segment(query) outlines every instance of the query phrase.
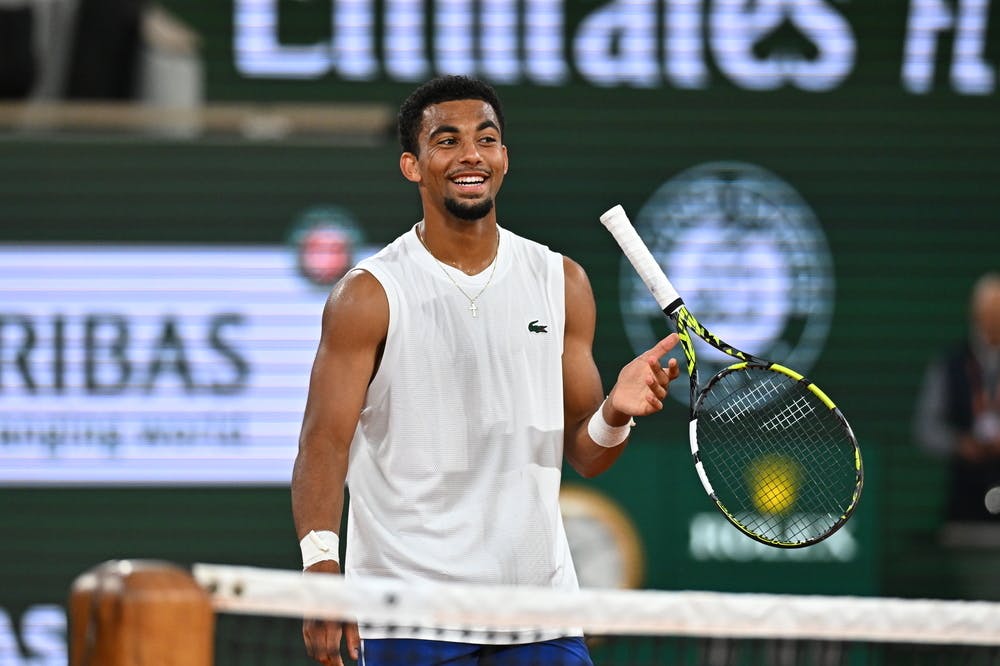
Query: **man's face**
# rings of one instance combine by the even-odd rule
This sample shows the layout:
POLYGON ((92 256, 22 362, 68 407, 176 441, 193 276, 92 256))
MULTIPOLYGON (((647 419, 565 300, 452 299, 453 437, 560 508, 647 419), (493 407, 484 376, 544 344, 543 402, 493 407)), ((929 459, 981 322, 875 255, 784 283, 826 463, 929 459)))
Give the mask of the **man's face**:
POLYGON ((502 145, 498 120, 492 107, 481 99, 446 101, 425 108, 418 143, 420 152, 419 157, 405 152, 401 158, 401 168, 408 179, 419 184, 424 201, 443 208, 459 219, 476 220, 483 218, 490 212, 508 167, 506 147, 502 145))

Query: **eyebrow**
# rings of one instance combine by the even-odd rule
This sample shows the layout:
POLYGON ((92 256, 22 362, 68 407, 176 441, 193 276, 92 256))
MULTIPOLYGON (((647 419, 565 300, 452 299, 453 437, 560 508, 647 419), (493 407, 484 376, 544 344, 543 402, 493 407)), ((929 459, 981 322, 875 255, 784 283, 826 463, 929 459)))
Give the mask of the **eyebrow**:
MULTIPOLYGON (((428 140, 440 134, 449 133, 459 133, 459 128, 453 125, 443 125, 436 128, 429 133, 428 140)), ((499 132, 499 128, 495 122, 489 119, 488 119, 481 122, 476 128, 477 132, 485 129, 492 128, 499 132)))

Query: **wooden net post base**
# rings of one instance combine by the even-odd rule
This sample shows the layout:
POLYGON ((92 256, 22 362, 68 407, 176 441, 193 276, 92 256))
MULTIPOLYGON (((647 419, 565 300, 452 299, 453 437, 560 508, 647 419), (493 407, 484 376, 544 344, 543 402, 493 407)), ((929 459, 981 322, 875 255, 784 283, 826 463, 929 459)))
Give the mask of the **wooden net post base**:
POLYGON ((70 625, 69 666, 212 666, 213 654, 214 616, 209 597, 186 570, 170 563, 145 560, 111 560, 80 575, 73 583, 69 601, 70 625))

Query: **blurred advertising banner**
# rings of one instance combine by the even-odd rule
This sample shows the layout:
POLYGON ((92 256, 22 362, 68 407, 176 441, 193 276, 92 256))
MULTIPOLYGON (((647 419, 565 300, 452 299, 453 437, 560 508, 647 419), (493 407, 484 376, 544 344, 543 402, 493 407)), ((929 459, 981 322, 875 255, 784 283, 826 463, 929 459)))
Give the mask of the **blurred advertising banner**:
POLYGON ((297 442, 310 368, 318 340, 322 308, 329 289, 308 278, 300 253, 281 246, 164 245, 10 245, 0 247, 0 484, 163 484, 288 483, 297 442))

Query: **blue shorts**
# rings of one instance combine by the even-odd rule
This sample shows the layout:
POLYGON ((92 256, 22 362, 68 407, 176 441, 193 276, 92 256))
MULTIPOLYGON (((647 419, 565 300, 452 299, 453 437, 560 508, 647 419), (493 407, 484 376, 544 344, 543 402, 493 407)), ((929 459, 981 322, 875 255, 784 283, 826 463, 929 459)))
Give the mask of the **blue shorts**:
POLYGON ((488 645, 414 639, 371 639, 362 641, 358 666, 594 666, 582 637, 564 637, 543 642, 508 645, 488 645))

